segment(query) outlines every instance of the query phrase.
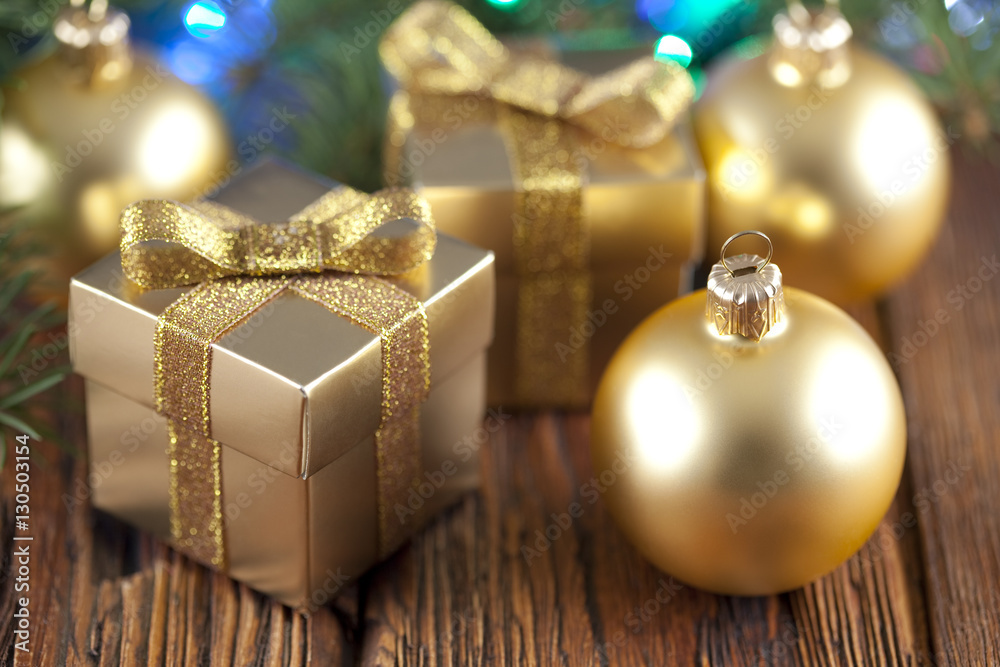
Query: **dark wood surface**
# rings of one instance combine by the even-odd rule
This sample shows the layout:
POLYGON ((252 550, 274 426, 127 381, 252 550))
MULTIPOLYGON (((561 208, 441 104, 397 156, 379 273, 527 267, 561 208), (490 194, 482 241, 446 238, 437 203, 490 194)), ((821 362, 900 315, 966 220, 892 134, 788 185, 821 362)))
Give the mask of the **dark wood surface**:
MULTIPOLYGON (((881 302, 850 309, 894 359, 909 417, 908 463, 897 499, 877 534, 851 560, 823 579, 790 594, 760 598, 719 597, 682 586, 642 561, 616 529, 600 502, 593 504, 529 564, 522 553, 579 494, 591 474, 588 452, 589 420, 586 415, 541 414, 512 416, 483 449, 482 489, 445 514, 402 551, 351 586, 338 600, 306 618, 198 565, 87 505, 69 508, 63 499, 86 474, 85 464, 42 444, 49 466, 33 465, 31 506, 35 552, 31 574, 32 654, 13 651, 13 477, 10 463, 2 473, 0 548, 0 664, 299 665, 393 664, 742 665, 775 664, 862 665, 1000 665, 1000 278, 976 282, 977 272, 1000 253, 1000 171, 963 163, 956 165, 953 205, 941 237, 921 270, 881 302), (941 308, 949 316, 933 337, 914 336, 941 308), (967 286, 971 298, 948 298, 959 285, 967 286), (923 344, 906 356, 914 340, 923 344)), ((83 445, 83 422, 77 411, 66 411, 57 422, 73 441, 83 445)), ((78 398, 79 380, 61 390, 78 398)))

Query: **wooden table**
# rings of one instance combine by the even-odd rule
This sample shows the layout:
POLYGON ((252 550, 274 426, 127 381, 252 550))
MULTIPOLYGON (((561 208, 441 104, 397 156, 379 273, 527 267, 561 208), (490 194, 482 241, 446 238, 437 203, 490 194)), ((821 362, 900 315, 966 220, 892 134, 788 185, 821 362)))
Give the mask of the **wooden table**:
MULTIPOLYGON (((909 456, 901 489, 879 532, 848 563, 800 591, 764 598, 723 598, 682 586, 645 563, 619 534, 601 503, 594 504, 529 565, 522 552, 578 495, 591 474, 588 452, 589 418, 585 415, 542 414, 513 416, 483 449, 482 489, 448 512, 403 550, 350 587, 337 601, 306 618, 194 563, 85 504, 69 509, 64 499, 85 476, 85 464, 42 445, 52 464, 33 473, 32 507, 36 554, 31 573, 32 654, 14 664, 286 665, 311 664, 449 664, 691 665, 822 664, 1000 665, 1000 281, 991 267, 1000 252, 1000 170, 958 163, 950 218, 928 260, 906 284, 880 302, 851 309, 888 352, 903 355, 911 342, 921 345, 895 364, 909 416, 909 456), (934 336, 915 336, 941 308, 949 318, 934 336), (971 298, 947 299, 950 291, 965 284, 971 298)), ((2 475, 0 620, 0 665, 13 662, 13 647, 13 477, 9 463, 2 475)), ((77 409, 60 417, 60 427, 83 446, 82 419, 77 409)), ((74 380, 63 390, 79 398, 79 382, 74 380)))

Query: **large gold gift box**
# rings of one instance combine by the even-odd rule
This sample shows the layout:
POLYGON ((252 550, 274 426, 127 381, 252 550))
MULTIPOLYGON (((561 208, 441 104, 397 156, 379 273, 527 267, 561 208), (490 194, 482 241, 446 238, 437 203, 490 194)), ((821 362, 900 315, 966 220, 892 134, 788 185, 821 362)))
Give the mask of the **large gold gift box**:
MULTIPOLYGON (((692 269, 702 259, 705 174, 686 117, 682 117, 667 138, 645 149, 626 148, 575 128, 577 150, 572 158, 585 163, 581 213, 589 239, 590 306, 575 326, 533 333, 545 339, 544 350, 554 367, 569 370, 574 354, 587 354, 582 391, 569 398, 541 389, 528 396, 518 388, 518 336, 525 337, 524 327, 535 327, 518 317, 522 279, 518 276, 514 227, 518 196, 509 148, 518 140, 494 121, 493 102, 472 96, 430 96, 400 89, 391 102, 386 165, 386 182, 409 183, 429 201, 440 230, 495 252, 498 278, 496 340, 489 353, 488 401, 506 407, 582 407, 588 405, 601 375, 617 346, 650 313, 690 289, 692 269)), ((551 49, 545 55, 582 72, 597 76, 633 61, 637 51, 559 52, 551 49)))
MULTIPOLYGON (((380 337, 291 292, 283 292, 213 344, 209 387, 213 438, 221 443, 221 490, 229 575, 296 608, 315 607, 378 560, 375 432, 380 420, 383 375, 380 337)), ((171 534, 170 466, 166 420, 154 410, 154 331, 159 314, 191 287, 141 291, 123 275, 119 253, 112 254, 76 276, 71 283, 69 329, 74 370, 85 378, 93 505, 169 541, 171 534)), ((405 511, 393 511, 392 520, 408 521, 414 507, 428 517, 477 485, 476 430, 482 428, 485 408, 486 350, 493 336, 494 277, 493 254, 441 234, 434 257, 416 271, 389 280, 421 300, 426 311, 430 361, 430 392, 418 415, 424 475, 413 486, 405 511)), ((213 199, 260 221, 283 220, 327 192, 334 185, 277 162, 267 162, 237 177, 213 199)), ((415 520, 405 530, 419 528, 415 520)))

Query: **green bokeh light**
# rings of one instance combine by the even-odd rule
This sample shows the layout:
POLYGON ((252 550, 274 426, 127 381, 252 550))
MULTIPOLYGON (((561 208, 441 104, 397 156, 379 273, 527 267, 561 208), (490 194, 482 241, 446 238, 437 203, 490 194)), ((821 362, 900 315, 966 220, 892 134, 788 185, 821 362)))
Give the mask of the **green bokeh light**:
POLYGON ((693 54, 691 48, 688 43, 679 37, 672 35, 665 35, 656 42, 655 51, 655 58, 658 60, 672 60, 677 63, 686 68, 691 62, 693 54))
POLYGON ((514 11, 522 4, 524 0, 487 0, 487 4, 504 11, 514 11))

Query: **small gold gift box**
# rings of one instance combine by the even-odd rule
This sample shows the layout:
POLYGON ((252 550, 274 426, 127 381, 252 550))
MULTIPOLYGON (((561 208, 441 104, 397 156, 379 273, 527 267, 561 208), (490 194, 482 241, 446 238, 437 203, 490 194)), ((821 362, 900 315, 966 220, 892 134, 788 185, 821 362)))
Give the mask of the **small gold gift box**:
POLYGON ((383 60, 399 84, 390 104, 385 156, 387 183, 410 183, 429 201, 440 230, 495 252, 497 264, 497 338, 489 353, 488 402, 509 407, 583 407, 589 404, 601 374, 617 346, 647 315, 689 289, 692 269, 701 260, 705 176, 685 114, 694 89, 687 74, 676 65, 657 63, 635 51, 559 52, 544 43, 520 43, 510 48, 494 39, 465 11, 444 1, 426 0, 415 5, 392 26, 382 44, 383 60))
MULTIPOLYGON (((213 484, 190 469, 191 459, 171 437, 186 426, 177 416, 157 413, 162 367, 184 375, 191 370, 159 346, 159 323, 179 300, 203 285, 142 290, 124 276, 120 252, 104 258, 75 277, 71 283, 69 329, 74 370, 85 378, 93 505, 177 545, 219 523, 205 550, 180 549, 291 606, 305 608, 323 603, 340 586, 386 556, 428 518, 477 484, 477 429, 484 428, 486 351, 493 335, 494 281, 492 253, 440 235, 432 258, 410 272, 381 278, 326 272, 300 278, 280 276, 258 279, 373 284, 408 296, 425 315, 427 398, 414 407, 414 427, 387 434, 386 412, 410 400, 386 392, 400 359, 386 352, 387 338, 291 289, 279 291, 211 343, 205 379, 211 438, 194 437, 201 444, 217 445, 217 477, 205 508, 191 505, 197 491, 187 486, 213 484), (415 452, 416 468, 403 465, 401 452, 415 452), (393 438, 397 448, 380 449, 380 443, 393 438), (184 516, 215 512, 215 517, 184 516)), ((212 202, 253 220, 283 221, 338 186, 278 162, 268 161, 236 177, 212 202)))

